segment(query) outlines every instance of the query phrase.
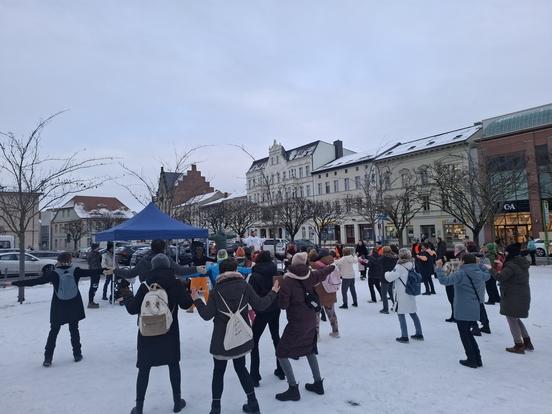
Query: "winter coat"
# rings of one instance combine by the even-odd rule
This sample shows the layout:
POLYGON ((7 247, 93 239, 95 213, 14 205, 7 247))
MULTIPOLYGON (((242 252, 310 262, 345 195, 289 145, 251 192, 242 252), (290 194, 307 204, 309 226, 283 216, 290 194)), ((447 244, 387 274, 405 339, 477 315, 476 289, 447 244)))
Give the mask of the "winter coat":
POLYGON ((104 274, 107 276, 113 275, 113 254, 109 252, 106 252, 102 254, 101 263, 101 267, 105 269, 104 274))
POLYGON ((487 254, 486 255, 492 265, 494 266, 494 261, 497 260, 498 255, 497 246, 495 243, 488 243, 486 246, 487 250, 487 254))
MULTIPOLYGON (((320 300, 320 304, 325 307, 330 308, 337 302, 337 292, 327 292, 323 286, 321 282, 315 286, 315 291, 318 296, 320 300)), ((329 266, 321 261, 316 262, 312 263, 312 268, 316 270, 324 269, 329 266)), ((332 268, 336 268, 332 264, 332 268)))
MULTIPOLYGON (((272 262, 264 262, 258 263, 252 268, 252 273, 248 281, 259 297, 265 297, 272 289, 274 278, 277 274, 277 266, 272 262)), ((274 302, 270 307, 263 311, 259 311, 256 313, 268 313, 270 312, 279 313, 280 311, 277 301, 274 302)))
POLYGON ((529 240, 527 243, 527 250, 530 251, 536 251, 536 244, 534 240, 529 240))
POLYGON ((340 272, 343 279, 355 279, 355 271, 353 265, 358 263, 358 259, 353 256, 349 255, 335 261, 334 260, 334 265, 336 265, 340 272))
POLYGON ((367 261, 366 265, 368 268, 368 278, 371 279, 376 279, 381 280, 383 273, 381 262, 382 261, 378 260, 381 256, 377 254, 373 254, 371 255, 366 257, 366 261, 367 261))
POLYGON ((403 263, 397 263, 392 271, 387 271, 385 274, 386 281, 390 283, 395 282, 394 285, 395 310, 398 314, 417 313, 416 301, 416 297, 406 293, 406 285, 408 278, 408 271, 413 268, 414 264, 410 261, 403 263))
POLYGON ((359 245, 357 244, 355 248, 355 252, 358 257, 362 256, 367 257, 368 255, 368 250, 365 244, 359 245))
MULTIPOLYGON (((156 255, 150 251, 136 264, 135 268, 125 269, 118 268, 114 270, 116 277, 127 279, 133 278, 139 276, 140 283, 144 281, 146 277, 152 269, 151 262, 152 258, 156 255)), ((170 257, 171 267, 175 275, 182 276, 186 276, 197 273, 197 268, 193 266, 191 267, 183 266, 178 264, 170 257)))
POLYGON ((389 272, 394 270, 399 256, 392 252, 383 255, 378 258, 379 263, 381 268, 380 277, 380 282, 385 284, 389 283, 385 277, 385 272, 389 272))
POLYGON ((318 270, 310 270, 307 265, 293 265, 288 268, 288 272, 284 275, 284 279, 281 285, 278 302, 281 309, 286 310, 287 323, 277 347, 276 352, 276 356, 280 358, 297 358, 309 355, 317 352, 316 341, 317 343, 317 333, 316 329, 317 321, 316 312, 307 306, 305 298, 305 291, 312 293, 314 292, 314 286, 321 283, 336 267, 331 265, 318 270))
POLYGON ((518 256, 505 262, 502 271, 499 272, 493 269, 491 272, 493 277, 500 282, 500 292, 501 296, 500 311, 501 315, 519 318, 527 318, 529 311, 531 298, 530 294, 529 275, 529 263, 524 257, 518 256))
POLYGON ((235 348, 228 350, 224 350, 224 340, 229 317, 221 312, 229 312, 220 296, 222 296, 233 313, 237 310, 241 299, 241 307, 243 307, 241 315, 249 326, 250 323, 247 304, 249 304, 257 311, 262 311, 267 309, 277 299, 277 294, 271 290, 265 297, 259 297, 251 285, 248 284, 240 273, 236 272, 227 272, 220 275, 214 287, 210 292, 207 304, 200 299, 196 299, 194 302, 201 317, 205 320, 213 319, 213 329, 210 347, 210 352, 215 358, 226 359, 233 359, 241 356, 251 351, 253 347, 253 339, 235 348))
MULTIPOLYGON (((85 318, 84 306, 80 292, 77 292, 77 296, 68 300, 63 300, 59 299, 56 293, 59 287, 59 275, 54 271, 50 271, 37 278, 11 282, 15 286, 34 286, 48 283, 52 283, 53 287, 53 292, 50 310, 50 323, 56 325, 61 325, 79 321, 85 318)), ((96 269, 86 270, 75 267, 73 274, 78 288, 78 283, 81 277, 87 277, 98 276, 102 273, 102 269, 96 269)), ((70 266, 57 267, 63 270, 69 269, 70 266)))
MULTIPOLYGON (((213 287, 215 286, 220 275, 220 271, 219 262, 214 263, 207 267, 206 272, 206 276, 208 276, 213 287)), ((242 276, 246 277, 248 275, 252 273, 252 268, 238 265, 237 272, 239 272, 242 276)))
POLYGON ((437 245, 436 254, 438 260, 442 260, 446 259, 447 253, 447 246, 445 242, 444 241, 440 241, 437 245))
MULTIPOLYGON (((164 335, 152 336, 142 336, 138 330, 137 343, 137 368, 145 368, 155 366, 169 365, 180 361, 180 343, 178 313, 178 307, 185 309, 189 308, 193 302, 185 287, 184 283, 176 278, 173 269, 155 269, 144 275, 145 281, 148 285, 156 283, 166 290, 168 297, 168 304, 172 312, 173 321, 168 332, 164 335)), ((125 300, 125 305, 128 312, 134 315, 140 314, 141 306, 145 296, 149 289, 142 283, 137 291, 135 296, 125 300)))
POLYGON ((431 277, 434 272, 435 256, 432 251, 427 250, 418 254, 416 260, 416 269, 422 276, 426 280, 431 277))
POLYGON ((491 277, 488 271, 484 266, 477 264, 464 264, 459 267, 457 271, 447 275, 445 270, 441 268, 436 268, 436 274, 439 281, 442 285, 449 286, 454 285, 454 296, 453 307, 455 319, 461 321, 478 321, 480 318, 480 304, 484 303, 485 293, 485 282, 491 277))
POLYGON ((89 269, 98 269, 102 268, 102 256, 99 252, 98 250, 92 250, 88 253, 87 257, 87 261, 89 269))

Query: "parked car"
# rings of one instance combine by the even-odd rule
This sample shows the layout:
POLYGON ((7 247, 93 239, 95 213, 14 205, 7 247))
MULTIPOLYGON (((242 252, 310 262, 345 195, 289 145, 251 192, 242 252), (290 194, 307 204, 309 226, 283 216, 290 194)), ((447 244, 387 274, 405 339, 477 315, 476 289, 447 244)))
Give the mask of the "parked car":
POLYGON ((548 251, 548 254, 551 252, 552 242, 549 242, 549 244, 548 249, 545 248, 545 241, 541 239, 535 239, 536 249, 537 247, 536 255, 539 257, 545 257, 547 254, 546 252, 548 251))
MULTIPOLYGON (((45 258, 38 258, 28 253, 25 253, 25 275, 39 275, 54 268, 57 260, 45 258)), ((17 276, 19 273, 19 253, 15 252, 9 252, 5 253, 0 253, 0 271, 3 275, 7 271, 8 276, 17 276)))
POLYGON ((32 250, 34 251, 29 251, 30 254, 35 257, 40 258, 46 258, 53 259, 57 260, 57 258, 61 252, 62 251, 56 251, 36 250, 32 250))
POLYGON ((133 244, 131 245, 125 245, 115 248, 115 254, 117 259, 117 263, 118 263, 124 266, 129 266, 131 263, 131 258, 134 252, 141 248, 150 246, 143 244, 133 244))
POLYGON ((263 242, 262 249, 270 252, 272 256, 279 255, 285 255, 285 251, 288 241, 284 239, 277 238, 275 239, 267 239, 263 242))
POLYGON ((130 266, 136 266, 137 263, 141 260, 143 256, 149 252, 150 248, 148 245, 147 247, 143 247, 136 250, 131 256, 130 262, 130 266))
POLYGON ((79 249, 77 256, 78 258, 83 259, 87 259, 88 254, 91 250, 91 247, 85 247, 87 248, 83 248, 79 249))
POLYGON ((292 242, 295 244, 297 252, 306 251, 312 249, 318 250, 317 246, 312 242, 310 240, 304 239, 299 239, 292 242))
MULTIPOLYGON (((189 247, 182 246, 179 250, 179 261, 176 260, 177 250, 177 246, 171 245, 169 249, 169 256, 180 264, 185 265, 192 263, 192 256, 189 247)), ((132 254, 128 265, 135 266, 150 250, 149 246, 139 248, 132 254)))

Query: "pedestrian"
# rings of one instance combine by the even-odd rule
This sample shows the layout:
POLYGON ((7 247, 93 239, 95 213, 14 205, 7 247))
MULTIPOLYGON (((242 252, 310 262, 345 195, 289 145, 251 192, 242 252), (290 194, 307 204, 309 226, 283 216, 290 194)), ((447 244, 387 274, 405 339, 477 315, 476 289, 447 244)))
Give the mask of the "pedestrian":
MULTIPOLYGON (((337 296, 336 292, 328 292, 324 287, 321 281, 314 287, 315 291, 319 298, 322 309, 330 323, 332 331, 329 335, 335 338, 340 338, 337 315, 334 306, 337 301, 337 296)), ((334 258, 328 249, 321 249, 320 252, 314 262, 311 262, 311 267, 315 270, 320 270, 333 265, 334 258)), ((320 311, 317 318, 317 328, 319 332, 320 320, 320 311)), ((335 272, 335 266, 333 266, 335 272)), ((329 273, 327 277, 330 277, 329 273)))
POLYGON ((447 245, 440 236, 437 238, 436 255, 436 259, 439 260, 443 260, 443 262, 445 262, 447 257, 447 245))
POLYGON ((375 289, 380 296, 380 300, 382 300, 381 290, 380 286, 381 263, 377 260, 379 256, 377 249, 373 248, 371 256, 366 256, 365 258, 359 259, 359 264, 368 267, 368 284, 371 297, 370 303, 377 303, 377 299, 375 293, 375 289))
POLYGON ((411 247, 411 254, 414 259, 421 251, 421 245, 418 239, 414 239, 413 243, 411 247))
MULTIPOLYGON (((250 373, 255 387, 259 387, 259 382, 262 378, 259 369, 260 362, 259 353, 259 341, 267 325, 268 325, 272 341, 275 349, 276 349, 280 339, 279 329, 280 309, 276 301, 271 306, 263 311, 259 310, 255 312, 255 317, 252 324, 253 338, 254 343, 251 354, 251 358, 250 373)), ((277 268, 272 259, 269 251, 261 251, 259 255, 257 256, 249 282, 258 296, 263 297, 270 293, 273 286, 274 277, 277 275, 277 268)), ((276 360, 276 368, 273 374, 282 380, 285 378, 283 371, 277 359, 276 360)))
MULTIPOLYGON (((457 243, 454 247, 454 256, 451 260, 446 262, 442 268, 447 276, 456 272, 460 266, 461 260, 463 255, 467 253, 465 245, 462 243, 457 243)), ((455 323, 456 321, 454 317, 454 285, 445 285, 446 292, 449 303, 451 307, 451 316, 445 320, 446 322, 455 323)))
POLYGON ((196 246, 195 249, 195 254, 192 260, 193 265, 196 266, 204 266, 209 262, 216 262, 216 259, 209 257, 205 255, 204 247, 200 246, 196 246))
POLYGON ((536 265, 536 251, 537 253, 536 243, 533 237, 532 236, 528 236, 527 249, 531 258, 531 265, 534 266, 536 265))
MULTIPOLYGON (((166 249, 166 244, 165 240, 153 239, 150 245, 150 249, 134 267, 127 269, 118 268, 114 270, 115 276, 119 278, 130 279, 138 276, 140 283, 144 281, 146 277, 152 269, 151 260, 158 254, 164 254, 166 249)), ((176 263, 173 259, 169 257, 171 268, 176 276, 186 276, 198 273, 205 274, 205 267, 197 265, 193 266, 183 266, 176 263)))
MULTIPOLYGON (((108 300, 107 293, 108 289, 112 285, 113 281, 113 251, 114 247, 112 242, 108 242, 106 251, 102 255, 101 266, 104 270, 105 280, 103 290, 102 300, 108 300)), ((109 300, 111 303, 112 297, 111 299, 111 292, 109 300)))
POLYGON ((58 255, 55 268, 42 274, 39 278, 16 281, 7 284, 6 286, 33 286, 52 283, 53 291, 50 309, 50 329, 45 349, 43 367, 51 366, 58 333, 62 325, 69 324, 69 329, 74 361, 79 362, 83 359, 78 324, 85 318, 84 305, 78 287, 79 280, 83 277, 92 277, 101 275, 102 269, 95 269, 85 270, 72 265, 72 255, 66 251, 58 255))
POLYGON ((343 251, 343 258, 334 261, 334 263, 339 270, 342 280, 342 287, 341 285, 343 304, 339 307, 342 309, 348 309, 348 299, 347 294, 350 289, 353 302, 352 303, 352 307, 358 307, 357 295, 355 287, 355 273, 353 265, 358 263, 357 258, 351 255, 351 248, 346 247, 343 251))
MULTIPOLYGON (((213 320, 213 329, 210 347, 210 352, 213 356, 214 365, 212 383, 212 401, 210 414, 219 414, 221 410, 221 399, 224 383, 224 376, 228 361, 231 360, 242 387, 247 397, 247 402, 242 408, 245 413, 259 413, 259 405, 255 395, 253 382, 245 364, 245 356, 252 350, 254 343, 248 315, 248 303, 257 311, 267 310, 276 299, 280 284, 276 280, 269 292, 265 297, 259 297, 253 288, 237 270, 238 266, 235 258, 224 259, 220 264, 221 273, 209 296, 207 304, 202 301, 195 289, 191 291, 192 297, 200 315, 205 320, 213 320), (228 336, 227 326, 230 320, 232 324, 239 323, 240 333, 248 335, 237 342, 236 336, 228 336)), ((230 330, 234 333, 238 332, 230 330)))
POLYGON ((284 277, 278 300, 280 308, 286 311, 287 323, 277 348, 276 353, 288 383, 288 389, 282 393, 276 394, 276 399, 283 401, 300 401, 300 393, 291 364, 289 359, 296 359, 306 357, 312 372, 314 382, 305 384, 305 389, 320 395, 324 394, 323 381, 321 376, 317 358, 317 310, 313 308, 312 299, 315 293, 314 286, 322 283, 335 268, 335 265, 328 265, 318 270, 310 270, 307 261, 307 253, 296 253, 284 277))
POLYGON ((236 250, 234 255, 239 267, 249 267, 253 266, 251 261, 247 259, 246 255, 245 250, 244 248, 240 246, 236 250))
POLYGON ((94 302, 94 298, 99 285, 102 266, 102 256, 99 252, 99 243, 92 243, 89 253, 87 255, 87 261, 89 269, 99 270, 98 275, 91 276, 90 281, 90 285, 88 295, 88 309, 95 309, 99 308, 99 304, 94 302))
POLYGON ((405 292, 408 279, 408 275, 410 270, 414 269, 414 264, 410 249, 403 248, 399 250, 397 262, 393 270, 385 272, 385 279, 390 283, 394 283, 394 309, 398 316, 401 332, 401 336, 396 338, 396 342, 405 343, 409 342, 408 332, 405 315, 409 314, 414 323, 415 329, 415 334, 410 337, 415 340, 424 340, 420 321, 417 314, 416 297, 405 292))
POLYGON ((442 269, 443 263, 440 259, 437 263, 436 271, 439 282, 444 285, 454 287, 454 316, 467 359, 458 361, 461 365, 472 368, 482 367, 482 362, 480 350, 473 334, 472 327, 480 317, 480 307, 484 300, 485 282, 490 276, 488 268, 483 265, 477 264, 475 255, 466 252, 462 257, 458 268, 455 272, 448 274, 442 269))
POLYGON ((433 282, 432 277, 434 273, 434 269, 436 254, 430 248, 429 244, 424 242, 420 246, 420 253, 413 257, 416 259, 415 264, 416 270, 421 274, 425 289, 424 295, 429 295, 436 294, 433 282))
MULTIPOLYGON (((473 335, 477 336, 481 336, 481 332, 489 334, 491 333, 489 320, 486 311, 484 303, 482 303, 480 305, 480 316, 479 321, 481 321, 482 325, 480 328, 476 321, 473 324, 472 329, 473 335)), ((469 241, 466 245, 467 252, 473 254, 476 258, 478 264, 480 264, 482 256, 479 252, 477 246, 473 241, 469 241)), ((484 295, 483 298, 483 302, 484 302, 484 295)))
POLYGON ((379 272, 381 287, 381 296, 383 303, 383 307, 380 311, 380 313, 385 314, 389 314, 388 296, 394 305, 393 290, 393 283, 388 281, 385 277, 385 273, 391 271, 395 268, 398 259, 398 255, 392 250, 391 246, 383 246, 383 254, 377 259, 379 263, 379 272))
POLYGON ((262 238, 256 236, 256 232, 255 230, 251 230, 250 232, 250 236, 242 239, 242 242, 248 247, 252 248, 253 251, 261 251, 262 249, 263 244, 266 239, 262 238))
POLYGON ((514 342, 514 346, 505 349, 506 351, 519 354, 524 354, 525 350, 532 351, 534 350, 529 334, 525 326, 521 320, 528 317, 531 299, 530 293, 529 276, 529 264, 525 258, 521 256, 521 245, 518 243, 514 243, 506 247, 506 258, 502 270, 491 269, 491 274, 500 284, 501 299, 500 308, 500 313, 506 317, 514 342))
MULTIPOLYGON (((499 291, 498 291, 496 279, 492 277, 486 281, 486 289, 488 297, 488 301, 484 303, 488 305, 493 305, 501 302, 499 291)), ((489 261, 491 266, 496 269, 496 262, 498 258, 498 252, 496 243, 491 242, 486 244, 484 253, 486 257, 489 261)))
MULTIPOLYGON (((355 253, 358 258, 360 258, 365 259, 368 255, 368 249, 363 240, 359 240, 356 245, 355 248, 355 253)), ((366 278, 366 267, 360 262, 359 261, 358 266, 361 280, 365 280, 366 278)))
POLYGON ((165 291, 168 299, 168 310, 172 316, 172 322, 167 332, 163 334, 151 336, 144 336, 139 329, 137 337, 137 364, 138 372, 136 386, 136 406, 132 409, 131 414, 142 414, 151 367, 168 366, 174 404, 173 411, 178 413, 185 407, 186 403, 181 397, 180 344, 178 313, 178 308, 187 309, 192 305, 192 300, 185 287, 183 281, 176 279, 170 260, 165 254, 159 253, 150 260, 151 269, 148 273, 143 275, 145 279, 133 298, 129 290, 122 291, 127 312, 133 315, 140 314, 144 300, 149 292, 160 288, 165 291))

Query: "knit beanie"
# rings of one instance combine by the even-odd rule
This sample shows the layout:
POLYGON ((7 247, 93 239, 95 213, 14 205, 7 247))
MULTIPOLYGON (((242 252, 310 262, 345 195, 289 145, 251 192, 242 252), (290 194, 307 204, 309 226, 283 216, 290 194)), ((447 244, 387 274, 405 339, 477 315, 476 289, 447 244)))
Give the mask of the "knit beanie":
POLYGON ((171 265, 169 258, 164 254, 160 253, 153 257, 151 261, 152 269, 168 269, 172 266, 171 265))
POLYGON ((217 256, 217 261, 219 261, 226 260, 228 258, 228 254, 226 250, 224 249, 222 249, 218 251, 217 256))
POLYGON ((300 253, 296 253, 292 258, 291 264, 292 266, 299 265, 306 265, 307 261, 307 254, 306 252, 302 252, 300 253))
POLYGON ((245 256, 245 251, 243 247, 238 247, 235 252, 235 257, 238 258, 244 258, 245 256))

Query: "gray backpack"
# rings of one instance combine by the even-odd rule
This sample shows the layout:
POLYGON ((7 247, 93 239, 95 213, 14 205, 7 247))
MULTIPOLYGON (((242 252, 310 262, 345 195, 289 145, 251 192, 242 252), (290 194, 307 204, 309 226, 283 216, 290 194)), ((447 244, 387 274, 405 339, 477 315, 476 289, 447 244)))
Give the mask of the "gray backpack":
POLYGON ((70 268, 65 269, 59 268, 55 268, 55 272, 57 273, 59 282, 58 288, 55 292, 57 297, 61 300, 70 300, 75 298, 78 294, 78 289, 76 281, 75 282, 74 272, 76 268, 73 266, 68 267, 70 268))

